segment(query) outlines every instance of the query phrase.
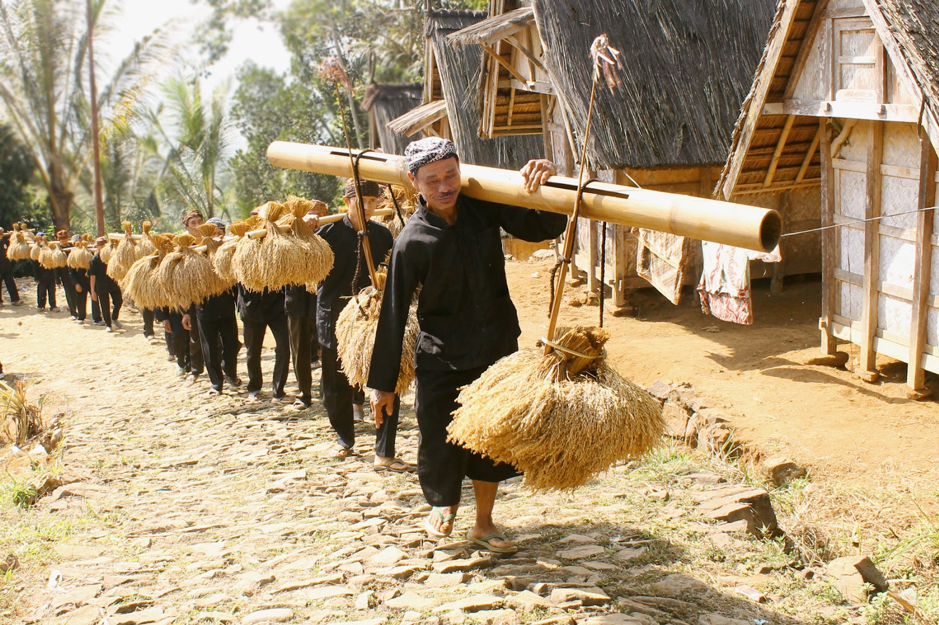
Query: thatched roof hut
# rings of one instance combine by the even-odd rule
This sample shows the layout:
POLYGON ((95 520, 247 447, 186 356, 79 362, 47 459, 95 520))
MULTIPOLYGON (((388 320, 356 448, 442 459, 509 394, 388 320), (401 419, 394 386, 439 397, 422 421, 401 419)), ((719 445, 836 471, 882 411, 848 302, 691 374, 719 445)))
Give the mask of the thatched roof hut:
POLYGON ((914 396, 923 388, 924 370, 939 372, 939 250, 933 207, 936 202, 936 155, 939 137, 939 6, 932 0, 781 0, 760 66, 734 132, 731 152, 717 188, 724 198, 744 197, 749 203, 777 197, 790 204, 808 196, 815 206, 815 220, 787 224, 786 231, 797 232, 815 225, 834 226, 820 233, 792 235, 792 241, 820 238, 823 286, 820 324, 823 352, 834 353, 840 340, 859 346, 858 376, 871 381, 876 380, 878 354, 908 363, 908 383, 914 396))
POLYGON ((363 108, 369 112, 370 126, 370 145, 372 149, 380 148, 383 152, 400 155, 409 142, 420 137, 414 133, 410 135, 398 133, 388 127, 389 122, 420 105, 422 97, 422 85, 418 83, 403 84, 371 83, 368 88, 362 103, 363 108))

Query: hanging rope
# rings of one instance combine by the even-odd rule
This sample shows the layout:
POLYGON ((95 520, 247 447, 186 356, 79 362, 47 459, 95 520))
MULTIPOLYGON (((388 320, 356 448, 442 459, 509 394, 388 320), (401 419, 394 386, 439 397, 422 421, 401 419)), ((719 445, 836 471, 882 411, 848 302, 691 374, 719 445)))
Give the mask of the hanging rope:
POLYGON ((819 232, 835 228, 844 227, 856 224, 861 224, 873 221, 877 221, 932 210, 936 210, 939 206, 934 206, 897 213, 868 218, 856 219, 840 224, 834 224, 811 229, 787 233, 782 234, 780 238, 788 237, 810 233, 819 232))
POLYGON ((401 209, 395 194, 394 189, 392 185, 388 185, 388 190, 391 196, 392 202, 397 216, 402 226, 403 226, 405 222, 402 214, 401 209))
POLYGON ((600 284, 599 307, 599 326, 603 329, 604 323, 605 286, 605 271, 607 231, 607 222, 601 222, 602 226, 601 247, 600 270, 600 284))

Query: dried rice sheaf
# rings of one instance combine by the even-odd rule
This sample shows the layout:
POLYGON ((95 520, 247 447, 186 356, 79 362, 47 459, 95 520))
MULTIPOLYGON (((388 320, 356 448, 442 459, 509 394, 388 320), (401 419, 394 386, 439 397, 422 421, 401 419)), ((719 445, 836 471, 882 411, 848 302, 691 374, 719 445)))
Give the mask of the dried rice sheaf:
MULTIPOLYGON (((336 326, 337 350, 343 370, 349 381, 364 388, 367 384, 382 300, 382 292, 369 285, 350 300, 339 315, 336 326)), ((407 391, 415 376, 415 350, 418 333, 416 306, 411 305, 403 341, 401 362, 395 392, 400 394, 407 391)))
POLYGON ((15 226, 10 236, 10 242, 6 252, 7 259, 11 261, 25 260, 30 258, 30 246, 24 231, 15 229, 15 226))
POLYGON ((87 241, 83 240, 78 240, 69 253, 67 259, 67 266, 79 270, 86 270, 90 269, 90 265, 93 255, 87 248, 87 241))
POLYGON ((46 244, 44 243, 38 243, 30 246, 29 257, 30 259, 39 262, 43 246, 46 244))
POLYGON ((132 224, 128 221, 124 221, 122 224, 124 231, 124 237, 121 239, 107 264, 106 273, 110 277, 117 282, 121 282, 129 269, 138 258, 136 247, 136 243, 133 237, 132 224))
POLYGON ((389 209, 394 212, 389 216, 376 216, 371 219, 387 228, 396 239, 407 221, 418 208, 418 193, 411 188, 393 185, 386 185, 379 199, 377 209, 389 209), (397 201, 397 209, 395 204, 397 201))
POLYGON ((65 268, 67 265, 67 254, 61 248, 60 244, 57 242, 52 242, 49 246, 49 251, 47 263, 49 267, 54 269, 61 268, 65 268))
MULTIPOLYGON (((584 484, 616 463, 639 458, 658 443, 665 429, 660 405, 644 390, 621 376, 600 357, 595 359, 559 359, 555 353, 546 355, 542 349, 529 349, 516 352, 496 362, 478 379, 461 390, 453 420, 448 428, 449 440, 498 461, 512 464, 525 474, 525 483, 536 490, 569 490, 584 484), (575 361, 587 361, 589 365, 573 375, 575 361)), ((589 355, 591 342, 582 329, 575 329, 573 337, 559 340, 558 344, 589 355)))
MULTIPOLYGON (((266 231, 265 237, 254 239, 243 237, 238 243, 231 263, 238 281, 246 288, 253 291, 277 290, 289 285, 312 285, 321 281, 331 270, 334 259, 332 251, 327 243, 320 237, 294 212, 288 212, 284 204, 269 201, 260 208, 261 225, 266 231), (288 228, 287 232, 281 232, 280 226, 288 228)), ((296 203, 293 208, 298 212, 303 209, 296 203)))
POLYGON ((168 293, 157 280, 157 273, 163 257, 172 250, 172 235, 152 235, 152 242, 157 250, 149 256, 139 259, 130 267, 120 285, 122 291, 140 308, 151 309, 161 308, 168 305, 167 300, 168 293))
POLYGON ((155 283, 154 284, 165 291, 166 307, 178 310, 185 310, 194 304, 200 304, 208 297, 221 293, 230 287, 220 280, 213 269, 210 259, 192 249, 195 240, 192 235, 183 234, 174 238, 178 249, 167 254, 160 263, 155 283))
POLYGON ((142 221, 142 234, 139 240, 137 240, 135 249, 137 257, 137 259, 143 258, 152 254, 156 251, 156 247, 151 237, 150 231, 152 227, 152 223, 149 221, 142 221))
POLYGON ((113 256, 117 247, 118 242, 114 240, 110 240, 98 253, 99 257, 103 263, 108 264, 113 256))
POLYGON ((233 267, 232 262, 238 244, 241 239, 250 228, 249 222, 243 221, 236 221, 229 226, 229 230, 236 238, 226 241, 216 249, 212 257, 213 266, 218 277, 225 283, 233 286, 237 283, 238 279, 233 267))

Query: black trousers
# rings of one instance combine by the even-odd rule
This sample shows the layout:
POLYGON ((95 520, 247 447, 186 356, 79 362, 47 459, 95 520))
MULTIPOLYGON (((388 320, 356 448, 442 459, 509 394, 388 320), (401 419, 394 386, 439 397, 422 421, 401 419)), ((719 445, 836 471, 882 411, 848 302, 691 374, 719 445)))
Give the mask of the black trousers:
POLYGON ((112 327, 113 322, 118 320, 122 305, 123 299, 119 289, 112 289, 104 288, 100 290, 96 290, 99 308, 106 326, 112 327))
POLYGON ((198 326, 204 365, 212 386, 216 390, 221 391, 223 387, 223 374, 233 379, 237 379, 237 356, 241 346, 238 336, 237 321, 233 313, 231 317, 220 319, 210 319, 200 318, 198 326))
MULTIPOLYGON (((20 298, 13 274, 12 269, 1 274, 0 277, 4 283, 12 303, 18 302, 20 298)), ((0 302, 2 302, 2 292, 0 292, 0 302)))
POLYGON ((67 305, 72 316, 77 318, 76 297, 75 286, 67 267, 63 268, 56 268, 55 273, 59 281, 61 282, 66 298, 67 305))
POLYGON ((86 288, 81 288, 81 291, 75 290, 74 294, 75 314, 79 320, 85 321, 87 314, 87 310, 88 292, 86 288))
POLYGON ((261 364, 261 352, 266 328, 270 328, 275 340, 275 361, 272 382, 272 392, 274 397, 278 398, 283 397, 289 364, 289 334, 286 316, 280 316, 271 321, 260 321, 242 320, 244 329, 244 339, 247 355, 247 365, 249 380, 247 389, 249 393, 256 393, 260 391, 263 383, 261 364))
POLYGON ((102 322, 102 318, 100 310, 100 306, 97 300, 92 300, 91 307, 92 318, 94 323, 102 322))
MULTIPOLYGON (((351 448, 355 441, 353 410, 352 406, 358 396, 364 397, 364 392, 352 386, 343 372, 338 357, 337 350, 322 346, 321 350, 323 393, 323 402, 332 427, 336 433, 340 445, 351 448)), ((399 417, 400 399, 396 394, 392 415, 386 415, 382 425, 376 432, 375 455, 383 457, 395 457, 395 441, 399 417)))
POLYGON ((190 355, 191 372, 197 375, 201 375, 204 370, 204 357, 199 326, 199 321, 195 311, 195 307, 191 306, 188 311, 190 318, 190 327, 189 334, 190 338, 188 346, 190 355))
POLYGON ((309 405, 312 401, 312 373, 311 338, 314 331, 314 321, 306 317, 287 316, 287 321, 289 336, 290 349, 294 374, 300 390, 302 400, 309 405))
POLYGON ((48 299, 49 308, 56 308, 56 294, 54 278, 46 280, 37 281, 37 307, 45 309, 48 299))
MULTIPOLYGON (((202 357, 201 342, 198 350, 193 349, 193 337, 198 344, 199 342, 198 334, 191 335, 190 331, 185 329, 182 324, 182 313, 176 312, 170 312, 168 318, 171 327, 172 347, 172 353, 176 358, 177 365, 187 373, 198 375, 203 374, 204 366, 202 357)), ((191 327, 196 331, 195 319, 193 316, 191 327)))
POLYGON ((437 508, 451 506, 460 503, 463 478, 468 477, 472 480, 496 483, 520 474, 511 465, 499 463, 447 441, 447 427, 452 420, 452 413, 458 406, 456 401, 461 387, 470 384, 482 374, 487 366, 463 371, 417 371, 415 410, 420 433, 418 452, 418 476, 426 501, 437 508))
POLYGON ((143 332, 145 337, 150 337, 154 336, 154 310, 144 308, 141 312, 143 320, 143 332))

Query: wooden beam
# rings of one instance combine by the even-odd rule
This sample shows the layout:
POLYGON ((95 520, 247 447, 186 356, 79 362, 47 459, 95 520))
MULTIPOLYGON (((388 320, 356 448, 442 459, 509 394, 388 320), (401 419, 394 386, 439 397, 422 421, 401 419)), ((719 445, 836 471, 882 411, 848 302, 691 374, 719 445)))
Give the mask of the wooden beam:
POLYGON ((802 182, 814 156, 818 147, 820 141, 821 131, 818 131, 816 134, 796 177, 795 182, 797 183, 802 182))
POLYGON ((768 187, 772 182, 774 176, 781 156, 796 117, 790 114, 787 118, 774 151, 769 167, 763 182, 763 188, 768 187))
MULTIPOLYGON (((830 228, 822 231, 822 290, 821 315, 819 326, 822 332, 821 345, 823 353, 831 355, 837 352, 837 339, 833 332, 832 324, 835 311, 835 299, 837 284, 834 275, 836 264, 836 229, 830 228)), ((822 227, 834 225, 834 172, 831 166, 831 139, 832 129, 830 120, 822 118, 818 121, 820 126, 821 186, 821 223, 822 227)))
POLYGON ((845 123, 840 133, 832 142, 830 148, 830 156, 834 159, 837 155, 842 145, 848 138, 852 130, 859 120, 856 119, 848 119, 845 123))
POLYGON ((881 168, 883 153, 884 122, 868 122, 865 219, 871 220, 864 224, 865 231, 864 242, 865 251, 862 324, 862 338, 860 348, 858 376, 864 381, 875 382, 879 376, 876 370, 876 353, 874 343, 877 330, 879 293, 877 287, 880 268, 880 238, 877 218, 881 216, 881 202, 882 180, 881 168))
POLYGON ((790 73, 784 93, 783 99, 787 100, 791 98, 798 83, 798 79, 802 72, 809 54, 812 49, 815 37, 823 20, 823 14, 828 4, 829 0, 819 0, 816 5, 811 18, 809 22, 797 56, 790 73))
POLYGON ((527 84, 528 83, 527 79, 518 72, 511 64, 507 62, 491 47, 486 45, 480 46, 497 62, 502 66, 515 78, 523 84, 527 84))
POLYGON ((514 36, 509 36, 503 39, 519 50, 531 63, 544 72, 546 72, 545 66, 541 62, 534 54, 534 53, 525 46, 514 36))
POLYGON ((811 189, 817 187, 822 183, 822 179, 809 179, 795 184, 777 185, 764 190, 761 184, 751 185, 751 189, 744 185, 739 185, 735 187, 735 191, 732 198, 749 195, 757 195, 769 193, 776 193, 782 191, 790 191, 802 189, 811 189))
POLYGON ((922 363, 922 355, 926 344, 929 296, 931 278, 932 246, 931 238, 934 230, 935 210, 922 210, 935 205, 936 197, 936 183, 937 157, 927 133, 922 133, 920 140, 921 145, 919 190, 917 207, 920 211, 917 216, 915 264, 913 271, 914 279, 910 344, 908 363, 907 385, 919 394, 923 391, 925 374, 922 363))
POLYGON ((789 99, 782 102, 764 104, 762 111, 763 115, 795 115, 815 117, 833 117, 903 122, 918 122, 919 108, 913 105, 899 104, 887 104, 870 101, 839 101, 817 100, 799 100, 789 99))
POLYGON ((512 126, 512 124, 514 113, 514 109, 516 89, 512 88, 510 91, 507 113, 507 126, 512 126))

